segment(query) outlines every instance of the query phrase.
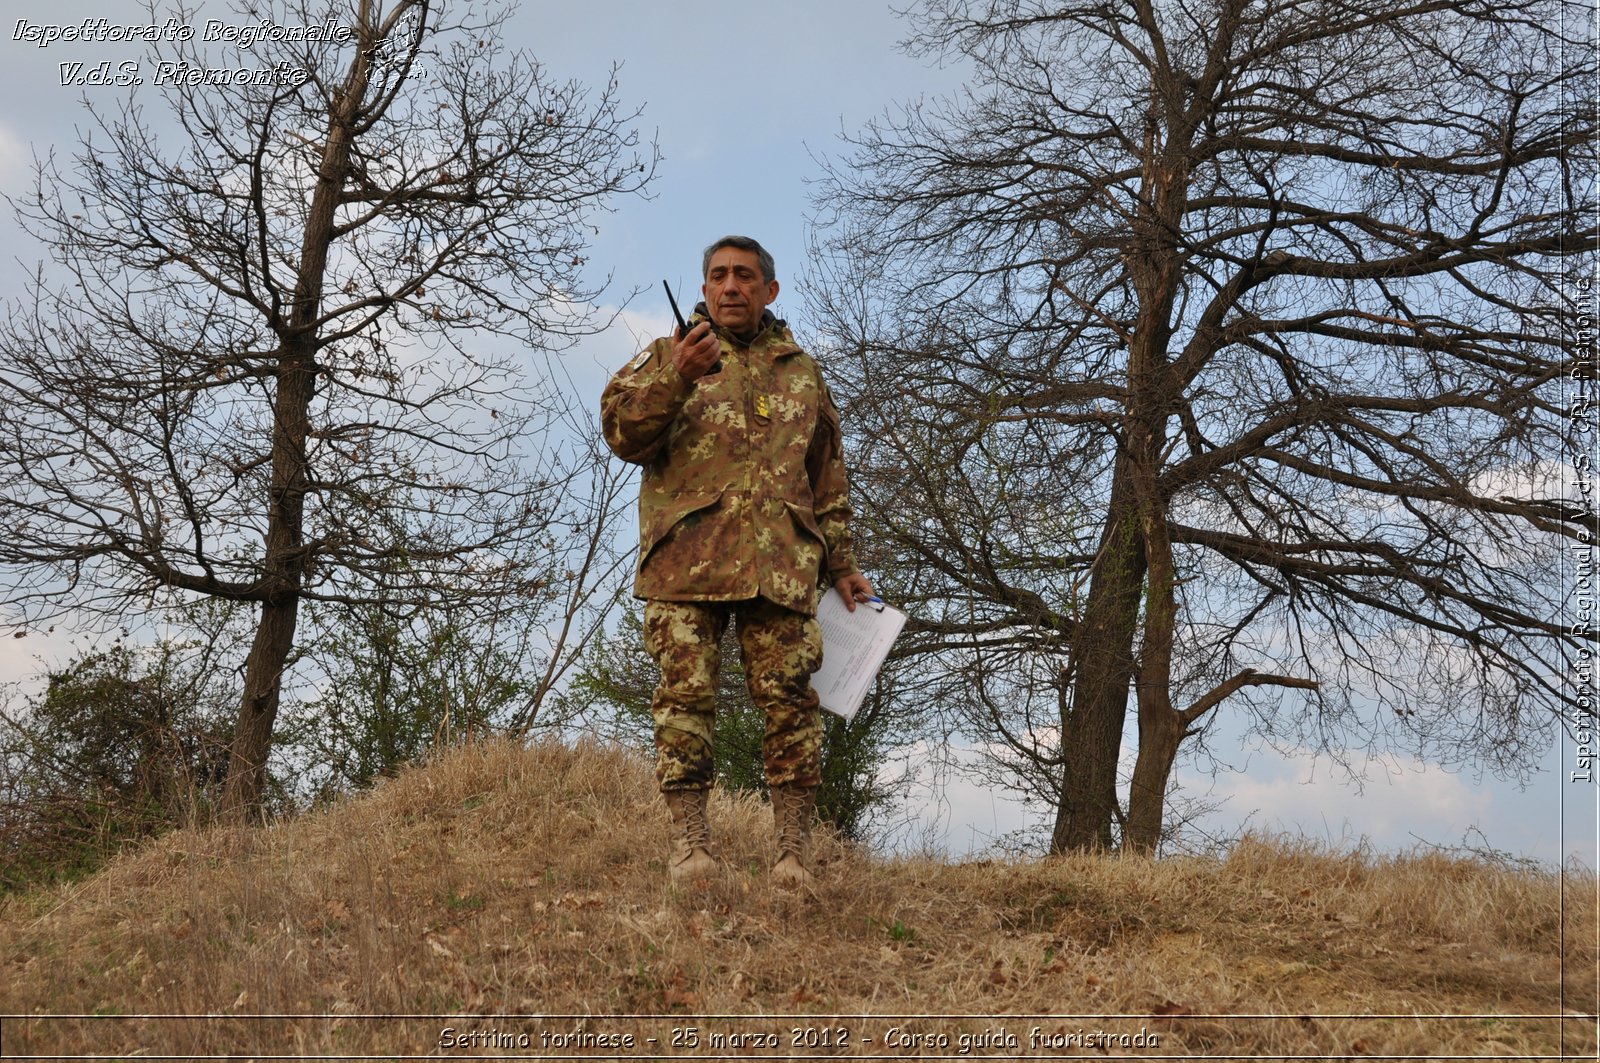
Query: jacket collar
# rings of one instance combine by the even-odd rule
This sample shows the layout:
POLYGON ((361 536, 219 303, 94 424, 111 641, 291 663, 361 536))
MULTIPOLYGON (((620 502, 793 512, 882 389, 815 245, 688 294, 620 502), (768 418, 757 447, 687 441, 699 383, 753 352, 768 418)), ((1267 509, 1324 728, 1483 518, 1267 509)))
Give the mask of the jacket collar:
MULTIPOLYGON (((713 329, 720 337, 737 346, 754 347, 765 342, 774 342, 788 346, 794 346, 792 337, 789 333, 786 322, 775 317, 770 310, 764 310, 756 334, 746 343, 713 322, 713 329)), ((702 300, 696 306, 689 321, 691 328, 696 319, 711 321, 707 306, 702 300)), ((778 353, 792 353, 787 351, 778 353)))

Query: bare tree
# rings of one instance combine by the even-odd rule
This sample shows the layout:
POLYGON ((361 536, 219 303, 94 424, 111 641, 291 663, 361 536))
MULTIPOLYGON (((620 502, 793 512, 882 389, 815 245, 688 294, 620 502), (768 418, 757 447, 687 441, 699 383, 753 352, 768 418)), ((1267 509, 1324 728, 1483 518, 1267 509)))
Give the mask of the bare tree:
POLYGON ((170 108, 176 148, 165 145, 134 96, 114 113, 97 110, 72 162, 41 161, 34 195, 15 205, 22 223, 54 256, 0 330, 0 401, 8 411, 0 444, 0 561, 14 577, 8 601, 22 622, 70 606, 135 609, 159 589, 253 603, 260 615, 247 663, 224 803, 235 814, 256 806, 302 601, 408 600, 445 608, 566 579, 559 561, 573 547, 557 541, 573 490, 589 492, 592 465, 580 442, 589 420, 569 406, 552 353, 595 327, 580 276, 590 213, 644 186, 653 169, 610 82, 597 93, 549 78, 532 59, 503 49, 496 6, 421 0, 285 0, 241 6, 235 26, 254 30, 218 52, 202 52, 204 38, 162 42, 144 72, 170 108))
POLYGON ((621 592, 632 552, 619 550, 613 532, 630 497, 628 467, 601 457, 595 437, 594 467, 585 492, 571 484, 558 519, 546 524, 545 554, 516 567, 503 565, 473 575, 474 599, 464 608, 437 608, 441 595, 420 599, 407 560, 396 558, 390 571, 369 574, 361 601, 310 601, 301 614, 302 647, 296 651, 297 694, 280 714, 275 740, 275 777, 292 778, 298 798, 329 796, 392 774, 443 744, 503 734, 524 738, 536 730, 548 734, 564 733, 575 722, 567 699, 559 697, 567 674, 603 634, 602 625, 621 592), (523 569, 543 575, 530 581, 523 569))
POLYGON ((1337 749, 1352 740, 1395 741, 1426 755, 1513 770, 1577 706, 1560 679, 1584 639, 1563 614, 1559 553, 1594 517, 1563 498, 1569 457, 1563 383, 1586 369, 1571 339, 1577 293, 1561 271, 1593 265, 1594 50, 1584 11, 1562 0, 1117 0, 1073 2, 933 0, 922 7, 910 51, 971 63, 975 78, 961 99, 913 104, 863 130, 818 197, 826 235, 814 301, 854 379, 842 384, 868 522, 896 556, 892 579, 924 621, 911 633, 930 700, 962 708, 1056 811, 1051 849, 1158 845, 1174 757, 1229 703, 1246 708, 1264 732, 1337 749), (1138 752, 1125 810, 1118 798, 1118 762, 1130 692, 1138 707, 1138 752))

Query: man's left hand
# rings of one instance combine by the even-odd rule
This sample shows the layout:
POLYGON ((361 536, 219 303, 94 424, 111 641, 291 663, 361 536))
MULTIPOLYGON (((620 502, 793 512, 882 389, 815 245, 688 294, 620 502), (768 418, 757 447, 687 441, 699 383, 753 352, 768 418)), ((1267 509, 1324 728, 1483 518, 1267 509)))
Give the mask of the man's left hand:
POLYGON ((863 602, 876 596, 871 583, 860 573, 853 573, 838 580, 834 586, 845 602, 849 611, 854 612, 858 602, 863 602))

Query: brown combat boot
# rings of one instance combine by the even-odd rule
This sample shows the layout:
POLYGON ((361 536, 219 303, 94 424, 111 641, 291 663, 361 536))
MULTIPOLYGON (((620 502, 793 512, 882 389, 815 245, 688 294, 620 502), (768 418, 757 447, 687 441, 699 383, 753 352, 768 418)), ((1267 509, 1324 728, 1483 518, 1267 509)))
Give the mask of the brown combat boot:
POLYGON ((676 886, 712 876, 718 869, 718 865, 710 850, 710 834, 707 812, 708 790, 677 790, 663 792, 671 814, 675 835, 675 848, 668 865, 670 881, 676 886))
POLYGON ((808 868, 810 827, 815 804, 817 786, 782 786, 773 788, 771 792, 778 846, 778 857, 772 869, 773 880, 780 886, 795 887, 810 885, 813 877, 808 868))

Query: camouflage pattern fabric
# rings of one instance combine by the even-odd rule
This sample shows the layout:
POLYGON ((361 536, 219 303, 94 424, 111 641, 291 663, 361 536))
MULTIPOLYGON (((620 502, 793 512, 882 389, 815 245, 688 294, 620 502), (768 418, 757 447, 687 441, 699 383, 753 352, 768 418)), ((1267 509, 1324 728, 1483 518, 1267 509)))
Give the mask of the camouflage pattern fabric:
POLYGON ((652 704, 660 790, 709 789, 714 781, 713 748, 716 680, 720 664, 720 641, 730 617, 734 619, 751 698, 766 718, 762 753, 769 786, 814 786, 820 784, 822 731, 817 696, 809 681, 822 659, 822 635, 816 619, 760 598, 734 603, 703 603, 650 600, 645 606, 644 637, 647 649, 660 668, 661 676, 652 704))
MULTIPOLYGON (((659 339, 610 380, 601 400, 605 441, 621 459, 643 466, 639 505, 641 539, 634 589, 636 598, 668 601, 735 601, 762 597, 800 613, 814 616, 818 589, 856 572, 850 526, 851 516, 836 407, 813 359, 796 345, 787 325, 767 312, 757 335, 747 346, 719 327, 722 371, 688 382, 671 363, 672 340, 659 339)), ((702 302, 690 323, 708 319, 702 302)))

